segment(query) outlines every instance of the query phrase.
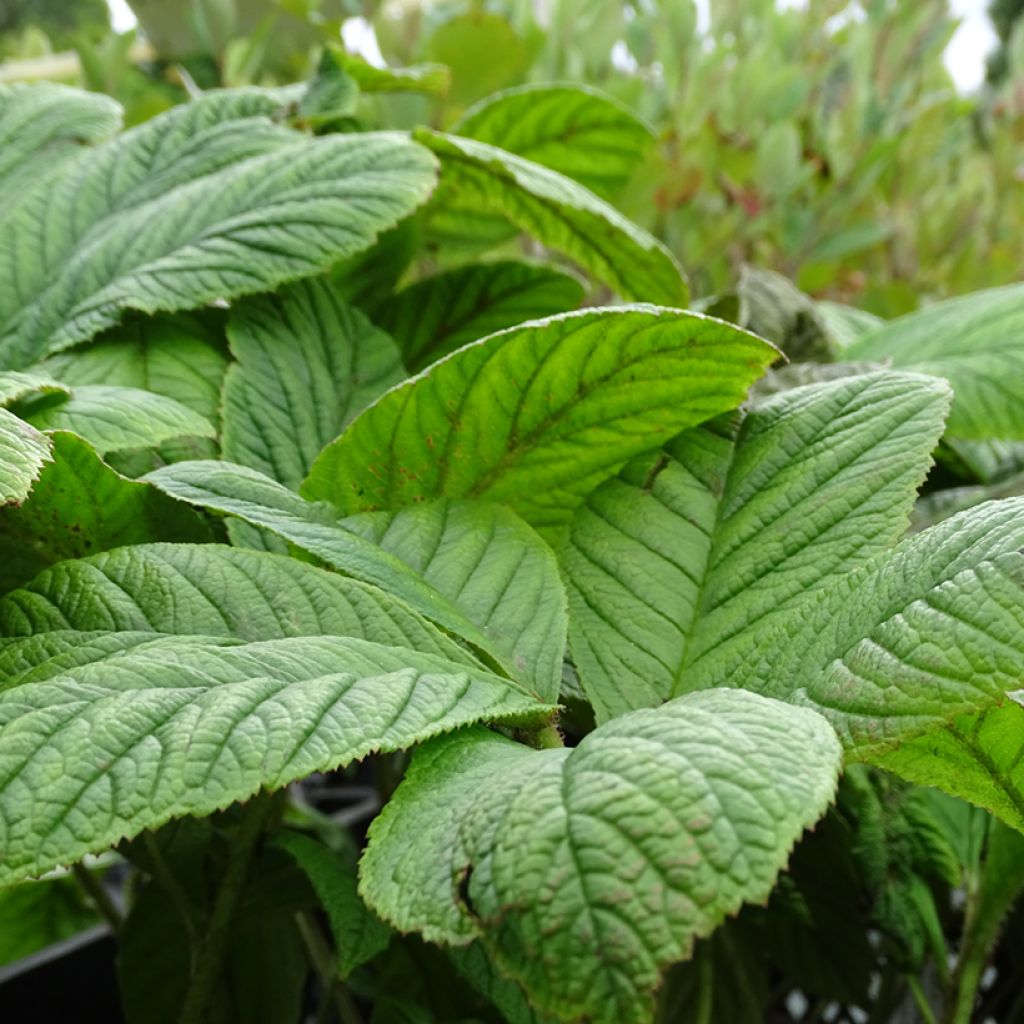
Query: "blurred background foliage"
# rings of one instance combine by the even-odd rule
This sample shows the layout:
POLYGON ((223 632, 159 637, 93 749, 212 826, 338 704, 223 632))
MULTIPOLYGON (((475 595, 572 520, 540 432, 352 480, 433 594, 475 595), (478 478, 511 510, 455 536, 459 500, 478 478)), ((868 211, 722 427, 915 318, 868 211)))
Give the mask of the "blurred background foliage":
POLYGON ((5 0, 0 17, 0 79, 54 76, 115 95, 127 107, 129 123, 142 120, 200 88, 288 82, 309 74, 323 42, 343 36, 369 56, 397 66, 438 62, 452 69, 446 96, 389 96, 366 101, 365 122, 452 124, 476 101, 497 90, 529 82, 583 82, 618 98, 650 122, 656 138, 625 188, 612 197, 625 213, 666 241, 687 269, 697 296, 712 296, 734 287, 745 263, 777 271, 817 298, 833 298, 890 318, 934 299, 1019 279, 1024 228, 1024 28, 1022 0, 992 0, 990 14, 1001 44, 989 59, 986 85, 970 97, 958 93, 942 59, 956 25, 945 0, 809 0, 799 7, 766 0, 714 0, 706 26, 689 0, 129 0, 141 30, 118 36, 110 30, 103 0, 5 0), (75 56, 57 62, 51 55, 68 47, 75 56))

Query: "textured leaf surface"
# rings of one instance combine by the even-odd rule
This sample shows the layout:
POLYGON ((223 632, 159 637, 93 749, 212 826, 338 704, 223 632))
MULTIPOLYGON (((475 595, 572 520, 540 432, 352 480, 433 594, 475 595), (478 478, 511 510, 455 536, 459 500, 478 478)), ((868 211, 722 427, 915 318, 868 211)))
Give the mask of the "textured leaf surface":
POLYGON ((190 408, 170 398, 143 389, 103 385, 86 385, 73 388, 67 400, 48 403, 26 414, 30 423, 43 430, 72 432, 83 438, 101 454, 130 449, 156 446, 171 439, 190 436, 212 438, 216 432, 213 424, 190 408))
POLYGON ((205 133, 197 131, 173 165, 125 188, 107 189, 107 175, 117 175, 121 160, 133 160, 169 114, 68 165, 48 192, 45 218, 34 202, 24 202, 7 224, 0 224, 0 248, 19 269, 14 281, 0 287, 0 363, 15 368, 84 340, 116 322, 124 310, 173 311, 262 290, 324 270, 335 261, 370 246, 380 231, 392 226, 422 203, 433 188, 435 162, 423 149, 397 133, 369 133, 313 139, 260 121, 233 120, 207 131, 208 154, 193 149, 205 133), (63 236, 51 252, 48 236, 59 231, 63 236))
MULTIPOLYGON (((98 142, 114 134, 121 125, 121 107, 109 97, 50 83, 0 86, 0 187, 5 197, 5 204, 14 204, 28 187, 49 175, 84 145, 98 142)), ((9 206, 0 215, 1 220, 9 213, 9 206)))
POLYGON ((0 600, 0 636, 11 638, 71 630, 127 632, 228 637, 247 641, 310 635, 348 636, 421 651, 476 665, 472 656, 393 597, 379 589, 284 556, 209 544, 153 544, 124 547, 80 560, 64 560, 0 600))
POLYGON ((552 267, 511 261, 498 261, 491 263, 469 264, 428 277, 402 290, 374 313, 376 321, 395 338, 401 348, 406 366, 414 372, 470 342, 523 322, 576 308, 583 299, 583 288, 576 279, 552 267))
POLYGON ((796 605, 781 628, 761 628, 759 623, 744 632, 731 658, 708 661, 697 683, 708 686, 731 684, 812 707, 830 719, 851 756, 869 761, 914 738, 931 736, 959 717, 980 713, 1006 702, 1006 694, 1019 688, 1024 666, 1024 499, 1010 499, 979 506, 909 538, 796 605))
POLYGON ((1024 375, 1024 285, 1016 284, 954 298, 899 318, 863 336, 847 347, 843 357, 856 360, 891 360, 892 365, 945 377, 953 386, 955 399, 948 426, 950 436, 968 439, 1001 438, 1024 439, 1024 408, 1016 382, 1024 375))
POLYGON ((754 409, 749 415, 684 432, 658 452, 640 457, 591 495, 576 512, 560 558, 569 589, 572 614, 572 651, 582 682, 601 720, 640 706, 650 706, 685 691, 717 661, 725 660, 754 623, 780 620, 809 593, 894 543, 905 532, 916 493, 926 474, 949 404, 948 387, 931 377, 880 372, 784 392, 754 409))
POLYGON ((306 873, 329 920, 336 950, 336 959, 339 977, 345 978, 356 968, 386 949, 392 932, 382 921, 369 911, 358 894, 355 857, 348 858, 326 846, 311 836, 288 830, 275 837, 275 844, 289 853, 306 873))
POLYGON ((664 441, 681 430, 736 406, 776 350, 765 342, 722 322, 683 312, 638 306, 568 314, 515 327, 467 347, 386 394, 320 455, 302 489, 308 497, 330 501, 344 513, 398 507, 440 496, 481 498, 507 504, 537 528, 559 528, 585 495, 633 456, 664 441))
POLYGON ((61 432, 52 435, 53 460, 44 467, 28 501, 18 507, 0 508, 0 592, 25 582, 51 563, 125 545, 153 541, 204 541, 210 539, 209 530, 197 515, 148 484, 128 480, 106 465, 89 445, 75 435, 61 432))
POLYGON ((51 444, 48 438, 31 425, 4 409, 0 409, 0 506, 23 501, 28 495, 46 463, 50 460, 51 444))
POLYGON ((553 699, 556 693, 557 665, 565 643, 564 593, 549 549, 509 511, 480 504, 436 503, 405 510, 399 514, 379 513, 340 520, 257 472, 222 462, 180 463, 157 471, 146 479, 178 499, 233 516, 274 533, 343 572, 387 590, 432 621, 447 628, 489 654, 513 676, 553 699))
POLYGON ((36 371, 25 373, 14 371, 0 372, 0 406, 6 406, 23 400, 31 396, 50 395, 69 395, 71 390, 44 372, 36 371))
POLYGON ((1013 828, 1024 833, 1024 705, 1024 692, 1004 699, 1001 705, 974 715, 959 716, 941 728, 872 757, 873 762, 912 782, 936 787, 988 809, 1013 828))
POLYGON ((444 659, 349 638, 301 637, 235 646, 188 637, 158 640, 46 679, 0 691, 0 884, 7 884, 71 861, 183 814, 205 815, 266 788, 275 789, 317 770, 330 770, 377 750, 396 750, 476 720, 519 722, 549 710, 508 681, 444 659))
POLYGON ((469 218, 474 210, 504 218, 553 250, 561 253, 625 298, 685 307, 689 291, 680 267, 663 245, 580 184, 541 165, 482 142, 421 128, 416 130, 413 137, 441 157, 443 186, 455 196, 469 218))
POLYGON ((657 709, 633 712, 592 732, 574 749, 535 751, 488 732, 471 730, 426 746, 415 758, 404 783, 371 828, 371 840, 361 866, 361 893, 396 928, 420 930, 430 940, 461 944, 478 937, 503 971, 525 986, 535 1007, 571 1021, 634 1022, 649 1021, 661 970, 690 954, 694 939, 707 934, 746 901, 766 898, 800 833, 823 813, 834 791, 841 760, 835 736, 819 716, 739 691, 716 691, 684 696, 657 709))
POLYGON ((555 702, 559 693, 568 624, 566 595, 552 550, 510 510, 487 503, 440 500, 392 512, 369 513, 344 519, 338 525, 362 536, 407 564, 430 586, 450 602, 487 637, 487 650, 544 700, 555 702))
POLYGON ((224 384, 222 449, 226 460, 252 467, 296 490, 322 448, 359 412, 387 388, 405 378, 395 343, 345 302, 328 282, 319 279, 295 284, 275 294, 249 298, 233 307, 228 328, 231 350, 237 361, 229 370, 224 384))
POLYGON ((595 90, 576 85, 528 85, 511 89, 486 98, 467 112, 454 128, 457 134, 495 146, 542 165, 579 182, 592 191, 606 198, 613 197, 625 184, 653 141, 653 131, 625 106, 595 90))

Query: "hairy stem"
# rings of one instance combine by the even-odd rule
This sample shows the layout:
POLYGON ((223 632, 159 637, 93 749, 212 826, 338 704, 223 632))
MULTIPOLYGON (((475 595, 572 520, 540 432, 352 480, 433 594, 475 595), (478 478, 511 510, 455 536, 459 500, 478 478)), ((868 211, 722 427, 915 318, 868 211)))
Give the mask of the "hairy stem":
POLYGON ((123 924, 123 914, 112 898, 100 879, 80 863, 73 866, 72 871, 78 884, 115 935, 119 933, 123 924))
POLYGON ((232 926, 243 897, 246 879, 260 840, 275 804, 269 796, 261 794, 253 798, 245 807, 212 911, 195 960, 196 967, 179 1020, 181 1024, 202 1024, 206 1020, 227 955, 232 926))
POLYGON ((311 963, 319 975, 325 992, 324 1005, 329 1005, 328 997, 333 1004, 341 1024, 363 1024, 361 1016, 349 992, 340 980, 332 953, 316 922, 308 912, 299 912, 296 916, 298 928, 308 951, 311 963))

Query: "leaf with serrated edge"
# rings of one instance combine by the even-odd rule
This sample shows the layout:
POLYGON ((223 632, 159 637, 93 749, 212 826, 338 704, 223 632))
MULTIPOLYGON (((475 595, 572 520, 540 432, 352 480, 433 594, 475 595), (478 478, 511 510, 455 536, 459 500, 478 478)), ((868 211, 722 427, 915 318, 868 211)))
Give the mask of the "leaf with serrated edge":
POLYGON ((339 435, 348 422, 389 387, 405 378, 395 342, 340 298, 338 290, 320 278, 281 289, 277 294, 252 297, 233 306, 227 331, 235 360, 224 381, 222 450, 226 460, 255 468, 296 490, 323 446, 339 435))
POLYGON ((344 513, 393 508, 441 496, 478 498, 508 505, 536 528, 556 533, 589 491, 614 474, 630 458, 661 443, 680 431, 736 406, 777 351, 767 343, 719 320, 646 305, 569 313, 524 324, 469 345, 385 394, 319 455, 302 489, 307 497, 331 502, 344 513))
POLYGON ((524 986, 534 1006, 568 1021, 589 1020, 599 1024, 641 1024, 652 1017, 654 991, 666 966, 689 956, 694 940, 709 933, 744 902, 766 899, 798 836, 822 814, 832 797, 841 765, 835 734, 818 715, 738 691, 715 691, 685 696, 653 710, 638 710, 598 728, 573 749, 535 751, 490 733, 472 729, 422 748, 391 802, 371 826, 369 846, 361 864, 361 892, 371 907, 400 930, 415 929, 431 940, 463 945, 478 937, 504 972, 524 986))
POLYGON ((51 460, 51 442, 44 434, 5 409, 0 409, 0 506, 22 502, 27 498, 46 463, 51 460))
POLYGON ((572 616, 571 646, 582 683, 601 720, 681 694, 707 671, 704 663, 726 660, 747 629, 761 620, 779 620, 808 594, 893 544, 905 532, 917 489, 923 481, 949 405, 949 388, 933 378, 909 374, 879 373, 784 392, 739 418, 680 434, 660 451, 640 457, 591 495, 577 511, 559 556, 569 591, 572 616))
POLYGON ((948 425, 949 436, 964 439, 1024 439, 1024 408, 1016 383, 1024 372, 1024 284, 1015 284, 953 298, 893 320, 857 338, 844 350, 844 359, 888 361, 894 366, 946 378, 953 387, 955 398, 948 425))
POLYGON ((553 711, 505 679, 433 656, 347 637, 301 637, 231 646, 232 641, 174 637, 151 642, 44 680, 28 682, 0 691, 0 886, 38 874, 183 815, 205 815, 266 789, 277 789, 312 772, 332 770, 375 751, 398 750, 457 727, 481 721, 529 722, 553 711))
POLYGON ((414 138, 437 154, 442 163, 442 200, 446 192, 456 197, 464 216, 472 217, 475 210, 507 219, 512 225, 534 236, 549 249, 561 253, 626 299, 684 306, 690 297, 684 274, 667 248, 604 201, 575 181, 544 166, 482 142, 421 128, 414 130, 414 138))

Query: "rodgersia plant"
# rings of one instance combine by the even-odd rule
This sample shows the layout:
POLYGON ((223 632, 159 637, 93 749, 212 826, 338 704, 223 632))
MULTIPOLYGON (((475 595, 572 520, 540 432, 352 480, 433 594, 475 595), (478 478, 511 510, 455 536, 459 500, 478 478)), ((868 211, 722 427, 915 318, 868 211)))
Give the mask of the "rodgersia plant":
MULTIPOLYGON (((308 971, 344 1021, 370 1003, 380 1019, 653 1020, 662 976, 746 903, 766 903, 799 838, 829 811, 844 763, 876 766, 990 809, 1008 851, 1024 828, 1024 714, 1016 695, 1024 669, 1024 505, 1013 499, 981 504, 906 538, 911 511, 941 437, 983 438, 986 421, 1019 431, 1019 407, 1003 409, 990 364, 944 371, 898 323, 854 342, 858 364, 809 386, 750 390, 781 352, 727 321, 687 311, 687 283, 669 251, 564 171, 587 167, 587 184, 608 197, 623 185, 646 130, 624 108, 587 91, 537 89, 537 118, 517 92, 471 111, 453 133, 361 130, 353 93, 433 83, 437 75, 369 73, 329 56, 308 89, 218 91, 119 134, 117 107, 104 98, 47 85, 0 92, 0 261, 0 883, 31 894, 67 880, 30 881, 115 847, 130 866, 120 972, 129 1020, 297 1020, 308 971), (383 803, 364 834, 309 806, 303 778, 372 764, 383 803), (431 1008, 421 978, 450 972, 446 1009, 431 1008), (863 364, 900 358, 912 344, 919 365, 903 370, 863 364), (532 236, 547 262, 522 259, 519 234, 532 236), (631 304, 576 308, 603 293, 631 304)), ((990 305, 1019 316, 1019 292, 975 297, 986 339, 1006 336, 990 305)), ((103 904, 96 861, 87 859, 76 877, 103 904)))

